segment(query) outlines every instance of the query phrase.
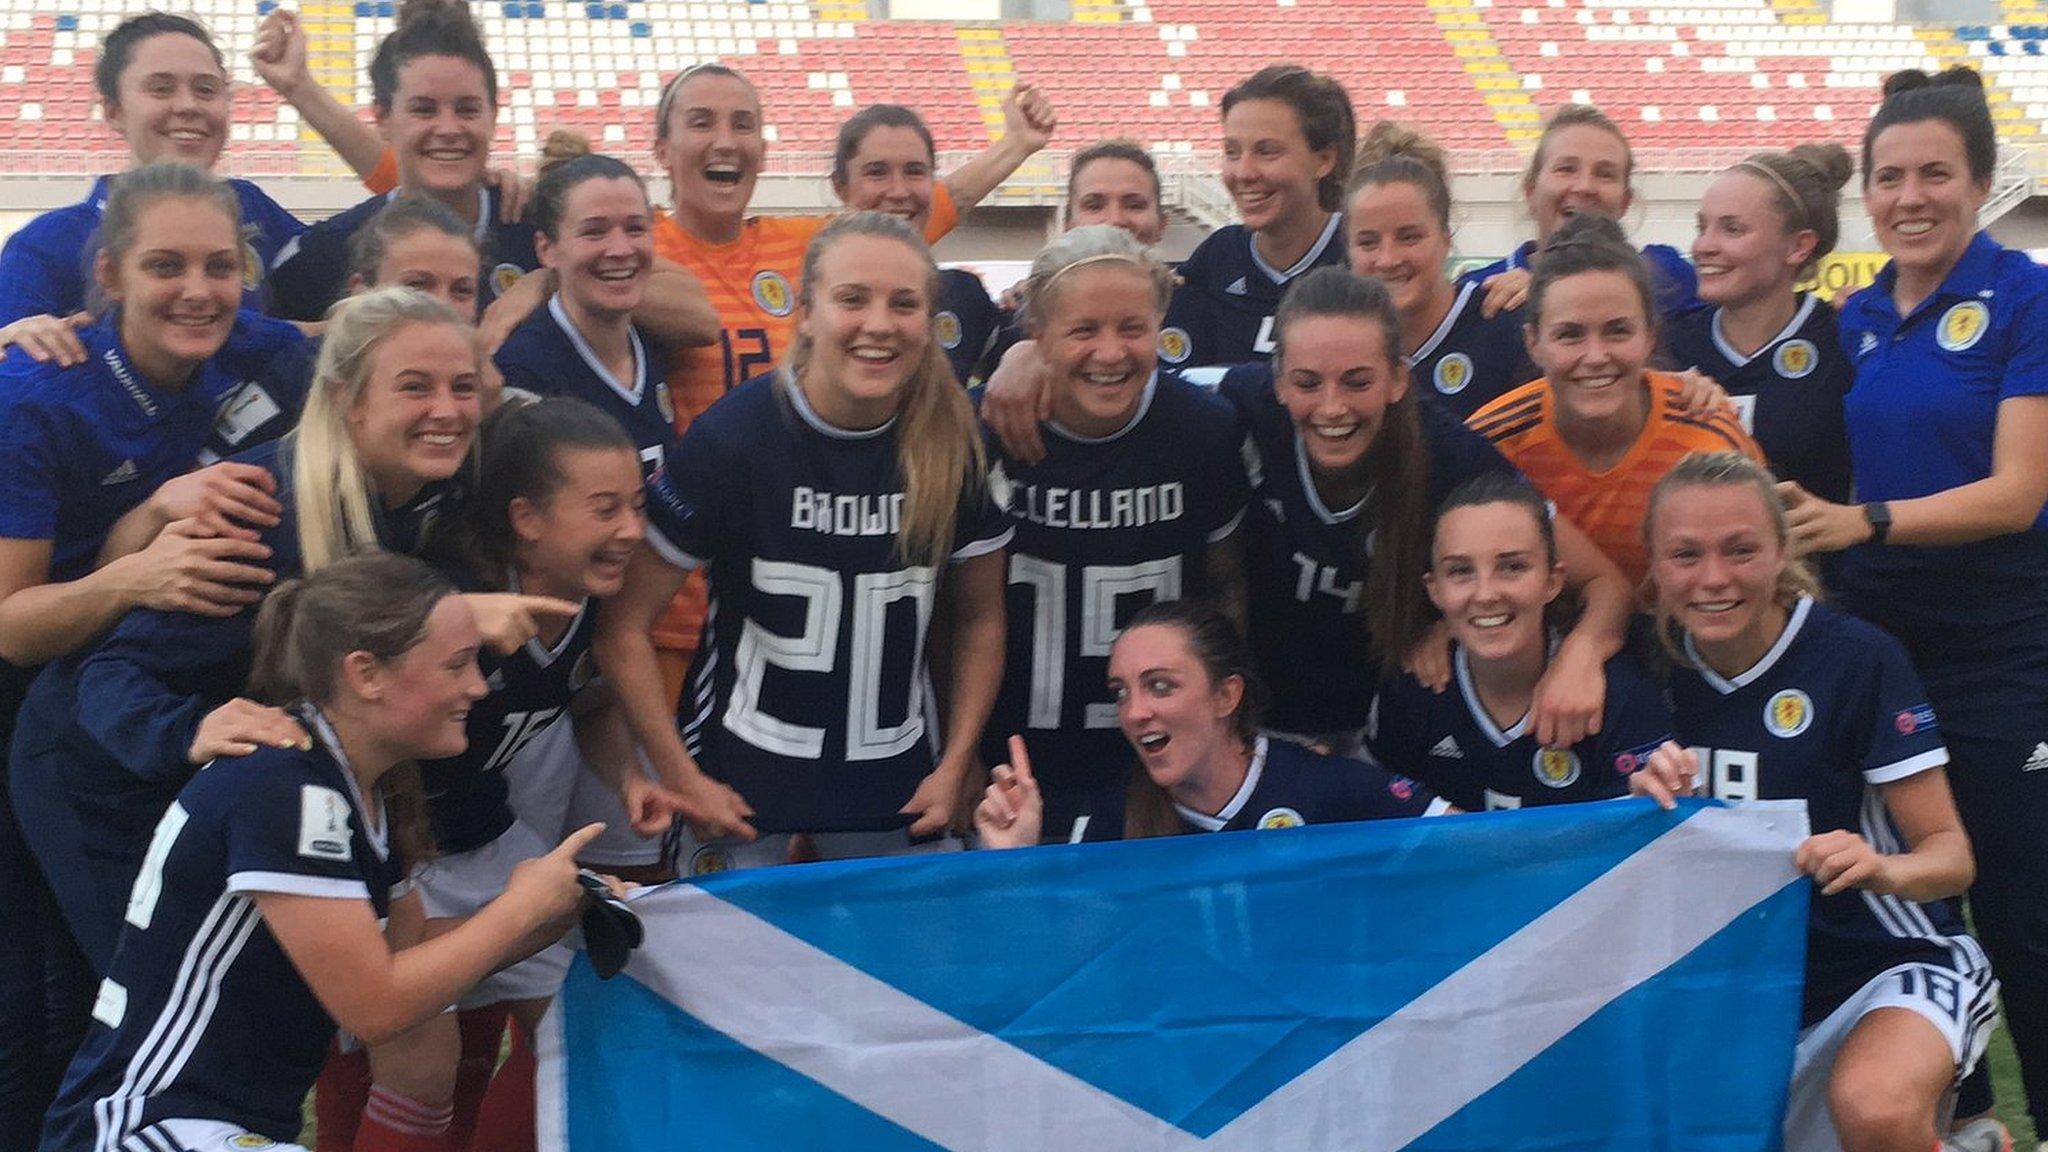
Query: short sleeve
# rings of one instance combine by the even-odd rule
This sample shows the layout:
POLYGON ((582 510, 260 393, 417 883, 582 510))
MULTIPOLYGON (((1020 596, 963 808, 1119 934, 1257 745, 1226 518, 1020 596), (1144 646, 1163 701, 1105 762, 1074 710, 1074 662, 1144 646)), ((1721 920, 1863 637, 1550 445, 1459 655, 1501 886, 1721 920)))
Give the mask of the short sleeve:
POLYGON ((2027 272, 2032 290, 2025 294, 2005 327, 2009 341, 2005 369, 2000 386, 2000 400, 2048 393, 2048 274, 2041 274, 2043 270, 2029 268, 2027 272))
POLYGON ((1861 766, 1866 782, 1884 785, 1947 764, 1948 758, 1927 693, 1901 645, 1872 629, 1870 650, 1862 658, 1867 671, 1866 706, 1855 713, 1867 724, 1861 766))
POLYGON ((308 779, 310 773, 273 762, 235 766, 246 769, 238 775, 236 802, 227 809, 226 890, 235 893, 261 892, 335 899, 369 900, 369 888, 356 859, 352 802, 339 789, 308 779))
POLYGON ((990 485, 983 481, 964 486, 956 519, 956 526, 951 561, 956 564, 1000 550, 1010 543, 1015 531, 1011 519, 995 501, 990 485))
POLYGON ((1424 397, 1418 411, 1431 460, 1433 504, 1437 503, 1462 484, 1478 476, 1489 474, 1517 474, 1517 469, 1490 439, 1457 420, 1454 414, 1433 400, 1424 397))
POLYGON ((929 244, 935 244, 949 234, 959 222, 959 212, 949 187, 944 180, 934 182, 933 194, 925 225, 924 238, 929 244))
POLYGON ((1673 738, 1673 720, 1662 690, 1626 656, 1611 660, 1606 664, 1607 680, 1606 704, 1600 738, 1601 756, 1599 762, 1591 766, 1599 783, 1595 790, 1602 797, 1626 795, 1628 777, 1645 764, 1656 749, 1673 738))
POLYGON ((390 192, 397 187, 398 172, 395 149, 387 146, 380 155, 377 165, 362 181, 366 189, 373 194, 382 195, 390 192))
POLYGON ((335 238, 328 227, 316 226, 301 233, 282 247, 273 262, 268 283, 273 313, 284 318, 309 322, 322 320, 327 309, 340 295, 341 246, 345 244, 345 237, 335 238))
POLYGON ((646 481, 647 542, 670 565, 688 571, 702 566, 715 558, 727 487, 739 480, 736 468, 722 466, 724 455, 711 426, 699 422, 664 454, 664 462, 646 481))
POLYGON ((1205 397, 1205 415, 1214 426, 1198 465, 1212 480, 1212 506, 1205 510, 1204 525, 1208 542, 1214 544, 1227 539, 1240 527, 1251 491, 1234 410, 1218 399, 1205 397))
POLYGON ((1371 704, 1365 729, 1365 750, 1373 761, 1389 771, 1405 774, 1419 773, 1423 759, 1417 746, 1418 723, 1425 713, 1426 704, 1415 696, 1414 689, 1419 687, 1412 678, 1403 673, 1382 682, 1371 704))
POLYGON ((57 427, 49 413, 34 405, 0 403, 0 459, 7 463, 0 471, 0 538, 54 541, 62 498, 63 479, 59 462, 65 450, 57 427))

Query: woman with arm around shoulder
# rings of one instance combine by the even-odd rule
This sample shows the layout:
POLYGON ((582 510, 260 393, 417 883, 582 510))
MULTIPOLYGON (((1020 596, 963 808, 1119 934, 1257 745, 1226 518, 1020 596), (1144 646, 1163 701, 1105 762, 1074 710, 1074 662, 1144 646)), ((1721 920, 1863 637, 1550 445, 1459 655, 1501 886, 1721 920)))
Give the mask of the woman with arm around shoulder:
POLYGON ((1077 817, 1114 817, 1132 750, 1112 728, 1114 704, 1104 686, 1108 649, 1122 617, 1152 601, 1200 597, 1241 620, 1243 573, 1237 538, 1247 496, 1234 412, 1211 393, 1159 369, 1156 348, 1171 272, 1127 232, 1106 224, 1068 230, 1039 254, 1024 285, 1025 315, 1047 365, 1053 408, 1043 424, 1046 458, 1028 464, 995 447, 991 488, 1017 530, 1008 555, 1008 669, 982 745, 985 763, 1005 759, 1003 734, 1020 733, 1040 766, 1052 838, 1066 840, 1077 817))
POLYGON ((1722 407, 1697 417, 1686 410, 1683 384, 1671 375, 1647 370, 1659 330, 1650 270, 1612 219, 1587 211, 1571 218, 1549 239, 1535 266, 1525 316, 1525 335, 1532 358, 1545 375, 1478 410, 1467 423, 1491 442, 1553 502, 1561 516, 1582 528, 1635 586, 1647 572, 1640 527, 1650 487, 1687 452, 1733 449, 1761 459, 1760 451, 1731 411, 1722 407))
POLYGON ((1604 799, 1627 794, 1629 775, 1671 735, 1671 719, 1660 690, 1627 653, 1614 656, 1604 664, 1605 700, 1599 731, 1565 747, 1544 747, 1532 723, 1537 694, 1568 616, 1559 599, 1565 588, 1552 515, 1542 497, 1523 479, 1509 474, 1487 472, 1458 487, 1440 506, 1425 585, 1452 641, 1453 689, 1436 693, 1410 675, 1397 673, 1382 684, 1366 741, 1375 762, 1411 777, 1464 810, 1495 810, 1604 799))
POLYGON ((1835 583, 1844 605, 1901 639, 1926 683, 1953 756, 1956 799, 1982 865, 1970 897, 1975 927, 1999 966, 2005 1005, 2036 1125, 2048 1124, 2048 925, 2038 895, 2048 883, 2048 848, 2037 833, 2048 807, 2048 660, 2048 341, 2048 272, 1978 229, 1978 214, 1995 178, 1996 134, 1979 78, 1967 69, 1953 69, 1932 81, 1917 72, 1896 75, 1864 138, 1864 199, 1890 263, 1842 308, 1842 342, 1856 369, 1845 416, 1859 504, 1828 502, 1796 487, 1785 487, 1795 540, 1810 551, 1842 551, 1835 583))
MULTIPOLYGON (((1415 783, 1369 763, 1330 756, 1261 732, 1260 720, 1265 694, 1240 631, 1226 614, 1200 601, 1158 601, 1138 611, 1112 647, 1108 682, 1121 732, 1138 759, 1128 770, 1127 796, 1098 819, 1076 823, 1069 836, 1073 841, 1130 839, 1187 833, 1287 828, 1310 824, 1446 814, 1459 811, 1415 783)), ((982 847, 1001 849, 1037 845, 1044 807, 1027 748, 1019 737, 1011 738, 1011 762, 996 768, 973 817, 982 847)))
POLYGON ((421 903, 407 881, 408 846, 423 837, 409 761, 454 753, 465 745, 464 716, 486 689, 474 659, 482 642, 472 613, 443 578, 416 560, 376 554, 343 560, 273 595, 258 626, 257 677, 265 700, 289 710, 314 735, 309 744, 222 762, 187 785, 158 826, 148 868, 138 879, 116 957, 102 988, 94 1029, 44 1130, 47 1152, 128 1142, 185 1147, 296 1139, 302 1106, 337 1026, 376 1044, 437 1015, 484 975, 559 938, 584 900, 572 856, 592 827, 514 873, 504 895, 446 935, 417 943, 421 903), (216 973, 201 995, 188 985, 186 961, 203 951, 216 973))
POLYGON ((1673 657, 1671 688, 1678 742, 1662 748, 1632 780, 1634 790, 1663 802, 1696 788, 1725 801, 1804 799, 1814 835, 1798 849, 1794 864, 1814 880, 1800 1040, 1785 1131, 1787 1148, 1877 1152, 1934 1147, 1953 1087, 1981 1057, 1995 1014, 1996 984, 1982 950, 1966 932, 1955 900, 1976 874, 1970 844, 1950 795, 1942 730, 1901 645, 1869 624, 1814 599, 1814 579, 1790 551, 1792 542, 1767 469, 1740 454, 1721 452, 1687 456, 1655 486, 1645 527, 1660 634, 1673 657))
POLYGON ((982 450, 970 409, 931 334, 935 267, 922 240, 901 221, 878 213, 854 213, 831 222, 810 245, 797 295, 798 338, 788 366, 738 389, 697 420, 649 491, 650 546, 636 554, 622 592, 606 612, 597 642, 598 661, 660 778, 679 797, 700 849, 725 864, 781 861, 790 833, 812 833, 826 857, 941 849, 1002 672, 1004 546, 1012 533, 987 495, 982 450), (705 566, 719 610, 700 656, 687 715, 678 717, 664 700, 650 628, 692 569, 705 566), (943 731, 931 734, 924 716, 927 625, 939 596, 947 597, 954 639, 943 731), (779 834, 750 848, 755 832, 779 834))

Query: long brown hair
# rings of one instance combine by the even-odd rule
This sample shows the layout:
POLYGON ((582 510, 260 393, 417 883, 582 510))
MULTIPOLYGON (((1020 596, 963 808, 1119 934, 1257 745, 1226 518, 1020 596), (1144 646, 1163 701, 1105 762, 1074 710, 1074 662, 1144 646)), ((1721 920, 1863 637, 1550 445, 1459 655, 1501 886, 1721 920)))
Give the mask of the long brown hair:
MULTIPOLYGON (((366 652, 381 662, 395 661, 420 642, 433 609, 456 589, 431 566, 412 558, 373 552, 341 559, 305 577, 282 582, 264 599, 254 627, 254 653, 247 691, 252 699, 277 707, 305 704, 323 708, 332 702, 339 688, 341 663, 351 652, 366 652)), ((409 864, 427 860, 434 851, 418 767, 408 761, 380 777, 378 788, 386 803, 390 842, 409 864)))
MULTIPOLYGON (((985 450, 970 402, 956 381, 943 349, 931 330, 938 297, 938 272, 926 243, 906 222, 882 212, 856 211, 835 218, 811 242, 804 256, 798 300, 807 312, 816 305, 822 256, 841 240, 854 235, 894 240, 918 255, 926 266, 927 342, 924 356, 903 388, 897 411, 897 463, 904 486, 904 508, 897 536, 896 554, 903 562, 943 569, 951 553, 957 513, 964 500, 979 499, 987 467, 985 450)), ((814 351, 812 338, 800 324, 788 358, 790 372, 800 381, 814 351)))

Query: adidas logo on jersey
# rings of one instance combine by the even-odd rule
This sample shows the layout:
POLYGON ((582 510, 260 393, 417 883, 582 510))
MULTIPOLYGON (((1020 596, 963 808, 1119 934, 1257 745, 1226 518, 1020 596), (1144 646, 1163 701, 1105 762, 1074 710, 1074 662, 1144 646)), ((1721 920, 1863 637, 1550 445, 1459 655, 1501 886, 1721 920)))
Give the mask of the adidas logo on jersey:
POLYGON ((1241 276, 1227 286, 1225 290, 1227 294, 1238 296, 1248 295, 1248 283, 1246 277, 1241 276))
POLYGON ((2026 772, 2033 772, 2048 769, 2048 742, 2038 743, 2023 765, 2022 770, 2026 772))
POLYGON ((1463 758, 1463 752, 1452 736, 1446 736, 1432 747, 1429 752, 1429 756, 1448 758, 1463 758))
POLYGON ((131 458, 123 461, 118 467, 104 477, 100 482, 100 486, 113 486, 138 480, 140 474, 137 466, 131 458))

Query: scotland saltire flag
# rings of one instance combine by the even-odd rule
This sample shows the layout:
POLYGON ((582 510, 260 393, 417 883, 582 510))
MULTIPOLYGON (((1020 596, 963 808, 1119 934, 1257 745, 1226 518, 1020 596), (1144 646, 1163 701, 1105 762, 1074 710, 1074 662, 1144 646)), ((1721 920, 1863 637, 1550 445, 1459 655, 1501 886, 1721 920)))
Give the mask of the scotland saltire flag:
POLYGON ((1808 887, 1790 861, 1807 828, 1803 804, 1683 805, 1675 814, 1623 801, 1465 816, 770 869, 671 884, 634 900, 647 936, 622 978, 600 983, 579 958, 544 1032, 540 1134, 546 1152, 648 1149, 1061 1152, 1586 1149, 1748 1152, 1777 1148, 1797 1022, 1808 887))

